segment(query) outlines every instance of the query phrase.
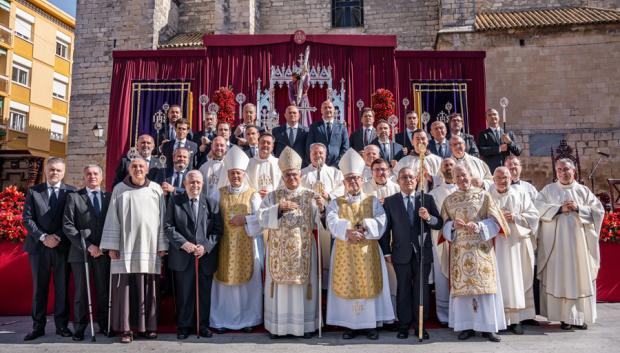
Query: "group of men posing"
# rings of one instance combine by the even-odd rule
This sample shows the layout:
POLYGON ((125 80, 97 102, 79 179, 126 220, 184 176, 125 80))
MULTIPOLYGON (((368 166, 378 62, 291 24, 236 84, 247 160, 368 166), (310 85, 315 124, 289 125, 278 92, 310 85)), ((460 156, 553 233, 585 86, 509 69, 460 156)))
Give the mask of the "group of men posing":
POLYGON ((320 287, 327 289, 326 324, 344 327, 343 339, 351 339, 360 334, 378 340, 377 328, 394 323, 398 338, 407 339, 412 323, 416 334, 428 339, 428 331, 418 332, 418 308, 422 300, 424 320, 429 318, 430 283, 435 285, 436 317, 466 339, 480 332, 491 341, 499 341, 498 331, 507 329, 516 334, 523 334, 522 322, 535 322, 534 278, 540 281, 540 313, 550 321, 561 321, 561 329, 584 329, 596 319, 595 282, 599 264, 597 240, 604 208, 588 189, 575 181, 575 165, 566 158, 555 163, 558 180, 539 191, 521 179, 520 149, 512 134, 500 129, 496 110, 487 111, 488 129, 481 133, 478 149, 473 138, 462 131, 462 116, 451 115, 449 136, 443 122, 432 123, 431 140, 425 131, 417 128, 416 113, 406 114, 406 129, 392 141, 387 121, 374 122, 372 109, 362 111, 362 128, 349 137, 346 127, 334 119, 334 107, 328 100, 321 105, 322 119, 306 128, 299 124, 299 111, 294 105, 286 108, 286 124, 267 133, 255 125, 255 106, 245 105, 242 122, 231 136, 229 123, 215 124, 215 116, 206 116, 203 131, 192 134, 177 105, 169 109, 169 123, 157 138, 166 161, 152 156, 156 139, 145 134, 137 140, 138 156, 120 161, 112 194, 101 190, 102 170, 97 164, 84 167, 84 187, 79 190, 63 183, 65 161, 53 157, 46 162, 46 182, 30 188, 23 213, 28 233, 24 248, 29 254, 33 276, 33 330, 24 338, 29 341, 45 334, 45 309, 51 273, 54 279, 56 333, 80 341, 88 324, 87 270, 94 279, 97 324, 102 333, 118 332, 123 343, 130 343, 136 334, 156 339, 162 257, 173 277, 178 339, 185 339, 193 332, 205 337, 231 329, 249 332, 262 323, 272 338, 287 335, 311 337, 320 325, 320 287), (74 333, 68 329, 67 262, 75 277, 74 333))

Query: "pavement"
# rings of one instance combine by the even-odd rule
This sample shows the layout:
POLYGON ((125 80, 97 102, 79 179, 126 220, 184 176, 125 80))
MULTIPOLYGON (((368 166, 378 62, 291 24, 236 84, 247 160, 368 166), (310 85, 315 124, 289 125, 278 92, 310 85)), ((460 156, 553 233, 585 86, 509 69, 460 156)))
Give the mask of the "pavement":
POLYGON ((160 334, 157 340, 139 339, 130 344, 121 344, 118 337, 109 338, 100 335, 96 335, 96 342, 90 342, 89 334, 83 342, 74 342, 69 338, 63 338, 54 334, 53 318, 49 317, 45 336, 30 342, 23 342, 23 336, 30 330, 31 324, 30 317, 0 317, 0 352, 15 353, 35 352, 42 353, 55 353, 90 352, 94 353, 153 352, 250 352, 254 353, 267 352, 271 353, 344 352, 362 353, 377 352, 470 352, 474 353, 492 352, 496 353, 509 352, 589 352, 589 353, 620 352, 620 304, 601 303, 597 305, 599 318, 588 330, 563 331, 559 327, 559 323, 547 323, 543 321, 541 326, 524 326, 525 334, 521 336, 505 333, 501 334, 502 339, 501 343, 492 343, 478 336, 465 341, 458 341, 456 333, 449 329, 429 329, 431 339, 420 344, 413 335, 413 329, 408 340, 398 340, 394 332, 381 331, 379 340, 371 341, 362 336, 352 340, 343 340, 339 332, 325 333, 322 338, 315 337, 311 339, 295 338, 280 338, 272 340, 264 333, 240 333, 214 334, 212 338, 201 338, 191 337, 183 341, 178 341, 175 334, 160 334))

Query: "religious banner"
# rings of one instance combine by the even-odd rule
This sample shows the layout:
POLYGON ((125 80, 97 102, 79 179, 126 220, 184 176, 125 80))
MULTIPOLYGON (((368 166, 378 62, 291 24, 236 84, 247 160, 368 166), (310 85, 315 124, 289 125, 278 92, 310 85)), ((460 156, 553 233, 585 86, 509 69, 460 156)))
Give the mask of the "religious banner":
POLYGON ((153 136, 157 136, 156 121, 158 117, 161 121, 162 125, 167 121, 166 112, 172 104, 181 106, 182 116, 189 120, 190 126, 192 126, 191 121, 192 102, 191 83, 187 81, 157 81, 135 80, 132 83, 130 132, 129 137, 129 146, 135 146, 139 135, 147 133, 153 136))
POLYGON ((434 80, 432 81, 413 81, 413 108, 417 113, 419 118, 418 123, 420 128, 424 128, 428 132, 430 132, 430 127, 433 122, 438 120, 444 122, 448 128, 448 118, 451 113, 461 113, 464 123, 463 131, 469 134, 469 125, 467 99, 467 85, 466 81, 450 80, 434 80))

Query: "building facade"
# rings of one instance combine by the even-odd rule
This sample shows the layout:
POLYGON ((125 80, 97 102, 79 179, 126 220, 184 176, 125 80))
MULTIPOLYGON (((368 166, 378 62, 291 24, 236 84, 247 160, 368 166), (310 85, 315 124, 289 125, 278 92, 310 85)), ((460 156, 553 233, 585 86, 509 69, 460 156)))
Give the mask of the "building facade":
POLYGON ((67 153, 67 136, 69 121, 69 106, 71 85, 72 55, 74 40, 75 19, 63 11, 46 1, 14 1, 0 0, 0 109, 2 121, 0 153, 1 169, 0 179, 4 185, 15 184, 25 187, 40 180, 44 159, 51 156, 65 157, 67 153))
POLYGON ((343 1, 332 0, 134 0, 125 2, 101 0, 78 2, 74 78, 69 145, 69 180, 77 181, 84 163, 105 162, 102 145, 90 132, 94 124, 99 123, 105 126, 107 122, 113 50, 201 47, 202 34, 251 34, 292 33, 299 28, 310 34, 393 34, 397 36, 399 50, 485 50, 487 106, 498 108, 500 96, 510 97, 507 127, 517 133, 519 141, 524 145, 524 178, 531 180, 539 187, 551 181, 550 148, 540 148, 540 141, 564 138, 580 153, 582 174, 587 175, 602 152, 612 155, 601 162, 597 175, 597 193, 606 184, 605 178, 620 176, 614 165, 620 164, 620 72, 617 64, 620 53, 620 3, 616 0, 497 0, 396 0, 389 2, 374 0, 343 1), (483 26, 485 20, 496 21, 492 14, 514 13, 516 17, 529 13, 532 18, 502 26, 483 26))

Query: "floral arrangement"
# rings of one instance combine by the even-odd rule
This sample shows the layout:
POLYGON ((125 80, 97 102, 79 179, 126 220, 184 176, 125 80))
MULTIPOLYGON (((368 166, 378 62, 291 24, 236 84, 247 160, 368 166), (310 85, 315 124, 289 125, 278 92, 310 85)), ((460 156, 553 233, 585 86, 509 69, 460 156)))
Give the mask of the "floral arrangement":
POLYGON ((235 96, 231 89, 226 87, 219 87, 214 93, 213 102, 217 104, 219 108, 217 115, 218 115, 218 122, 227 122, 233 125, 235 118, 235 96))
POLYGON ((19 191, 16 186, 7 186, 0 194, 0 240, 8 240, 14 242, 22 242, 26 236, 26 230, 24 224, 22 215, 24 206, 25 194, 19 191))
POLYGON ((390 116, 394 114, 395 105, 394 100, 394 96, 392 92, 386 89, 381 88, 377 90, 371 97, 371 107, 375 114, 375 121, 383 120, 387 120, 390 116))
POLYGON ((600 240, 604 242, 620 242, 620 212, 610 212, 605 214, 600 234, 600 240))

